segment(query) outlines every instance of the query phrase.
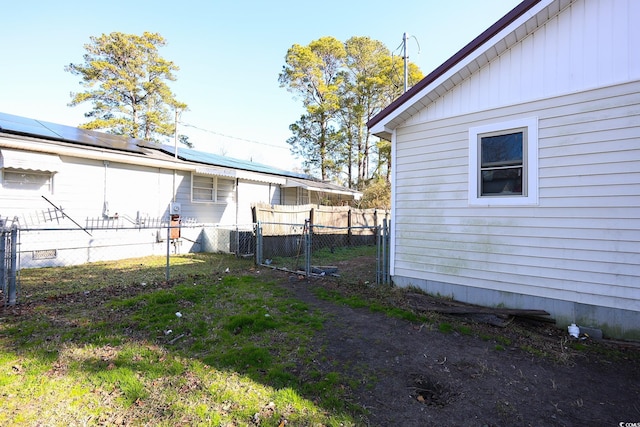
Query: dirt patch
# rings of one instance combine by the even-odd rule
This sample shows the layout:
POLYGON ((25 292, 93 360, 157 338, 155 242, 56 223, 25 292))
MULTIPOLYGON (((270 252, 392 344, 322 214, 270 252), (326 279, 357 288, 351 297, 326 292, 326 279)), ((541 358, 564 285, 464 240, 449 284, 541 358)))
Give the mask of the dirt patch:
MULTIPOLYGON (((328 322, 316 339, 315 348, 323 349, 318 368, 325 372, 338 371, 350 379, 352 402, 366 409, 362 425, 393 426, 617 426, 621 423, 640 423, 640 365, 639 348, 634 345, 622 346, 605 342, 571 340, 565 332, 547 324, 515 321, 502 328, 458 316, 443 315, 420 322, 412 322, 363 308, 358 308, 318 298, 317 288, 330 288, 341 293, 356 292, 361 295, 376 291, 365 277, 353 289, 328 279, 306 279, 290 276, 280 282, 298 298, 327 314, 328 322)), ((390 294, 389 301, 402 307, 402 292, 390 294)))

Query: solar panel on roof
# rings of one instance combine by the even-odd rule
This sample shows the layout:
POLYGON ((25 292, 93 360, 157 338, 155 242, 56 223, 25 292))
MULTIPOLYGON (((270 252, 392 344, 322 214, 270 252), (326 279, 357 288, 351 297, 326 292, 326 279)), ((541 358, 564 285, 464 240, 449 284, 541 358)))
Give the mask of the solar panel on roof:
POLYGON ((0 113, 0 129, 7 132, 25 135, 35 135, 52 138, 58 137, 55 133, 43 126, 36 120, 8 114, 4 113, 0 113))
POLYGON ((144 150, 137 146, 136 140, 125 136, 116 135, 90 130, 46 122, 41 122, 46 128, 50 129, 60 136, 60 138, 66 141, 92 146, 117 150, 122 151, 140 153, 144 153, 144 150))
POLYGON ((39 137, 47 139, 61 140, 66 142, 135 153, 144 154, 145 150, 136 144, 140 141, 129 137, 110 134, 53 123, 12 115, 4 113, 0 113, 0 130, 10 133, 39 137))
POLYGON ((108 146, 112 148, 131 152, 142 153, 142 155, 146 151, 137 144, 139 140, 122 136, 96 132, 92 132, 97 134, 97 139, 102 142, 106 146, 108 146))
POLYGON ((55 133, 59 138, 64 140, 76 142, 88 145, 92 145, 96 144, 96 138, 91 136, 87 134, 81 129, 63 125, 53 123, 45 122, 40 122, 43 127, 55 133))
MULTIPOLYGON (((261 172, 280 176, 295 177, 305 179, 311 179, 308 175, 287 171, 261 164, 232 158, 205 152, 198 151, 186 148, 178 148, 178 157, 183 160, 215 166, 227 167, 237 169, 255 172, 261 172)), ((141 145, 145 147, 161 151, 167 154, 175 156, 174 146, 150 144, 144 141, 141 145)))
POLYGON ((214 165, 229 167, 256 172, 262 172, 271 174, 305 178, 309 178, 308 176, 300 174, 249 161, 246 161, 208 153, 187 149, 179 148, 178 156, 186 160, 214 165))

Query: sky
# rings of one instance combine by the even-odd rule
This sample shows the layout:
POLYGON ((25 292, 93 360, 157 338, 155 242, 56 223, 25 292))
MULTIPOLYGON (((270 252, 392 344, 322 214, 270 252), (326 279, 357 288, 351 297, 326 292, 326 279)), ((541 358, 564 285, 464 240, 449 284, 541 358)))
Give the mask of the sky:
POLYGON ((288 50, 293 44, 305 45, 324 36, 332 36, 343 42, 354 36, 366 36, 381 42, 397 56, 402 56, 403 33, 408 33, 407 56, 427 75, 517 5, 520 0, 406 0, 401 2, 373 0, 273 1, 245 0, 184 0, 180 2, 160 0, 113 0, 106 2, 31 0, 8 0, 3 4, 0 28, 0 112, 72 126, 87 122, 83 114, 91 109, 91 104, 68 107, 72 92, 81 92, 80 78, 64 70, 66 64, 83 64, 84 45, 90 43, 90 37, 117 32, 140 35, 145 31, 158 33, 166 39, 167 45, 159 49, 160 56, 178 65, 177 80, 169 84, 177 99, 189 107, 180 117, 178 132, 188 136, 195 149, 294 171, 302 170, 302 160, 291 155, 287 139, 292 136, 288 126, 296 122, 304 112, 301 100, 280 86, 278 80, 288 50))

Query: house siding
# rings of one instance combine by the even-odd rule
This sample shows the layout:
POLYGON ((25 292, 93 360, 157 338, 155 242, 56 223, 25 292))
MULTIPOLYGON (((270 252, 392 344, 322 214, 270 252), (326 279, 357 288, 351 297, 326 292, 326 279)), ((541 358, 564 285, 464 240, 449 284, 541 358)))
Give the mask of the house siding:
POLYGON ((107 201, 109 214, 129 217, 135 219, 138 212, 152 216, 161 216, 166 213, 167 205, 172 196, 172 171, 149 167, 128 165, 123 163, 101 161, 61 155, 62 167, 53 175, 53 191, 49 193, 9 189, 0 189, 2 200, 2 214, 24 216, 28 225, 30 217, 38 212, 54 208, 40 196, 44 196, 57 206, 62 206, 66 214, 83 224, 86 218, 94 219, 102 217, 105 205, 107 201))
MULTIPOLYGON (((393 274, 395 283, 420 286, 432 291, 450 293, 453 298, 492 305, 506 302, 518 306, 537 304, 550 311, 561 321, 579 321, 603 324, 608 319, 597 319, 596 308, 623 310, 637 322, 640 318, 640 114, 640 80, 447 118, 405 125, 396 130, 394 198, 395 217, 393 274), (468 129, 474 126, 532 116, 539 117, 539 204, 535 206, 477 207, 468 205, 468 129), (577 306, 594 308, 582 312, 577 306)), ((615 333, 624 335, 629 327, 623 327, 615 333)))
POLYGON ((238 204, 239 210, 237 214, 237 224, 251 224, 253 220, 252 215, 252 205, 258 203, 277 204, 280 196, 279 187, 273 184, 252 182, 240 180, 239 185, 240 189, 239 194, 239 202, 238 204))
MULTIPOLYGON (((640 12, 640 2, 633 0, 579 0, 571 3, 535 31, 499 55, 491 54, 496 50, 491 48, 477 57, 459 73, 467 77, 461 81, 459 76, 445 85, 447 91, 413 116, 407 123, 413 124, 510 105, 592 89, 640 79, 640 56, 638 52, 640 41, 640 27, 636 22, 640 12)), ((534 16, 529 19, 528 27, 538 25, 539 17, 534 16)), ((505 38, 520 38, 515 30, 505 38)), ((565 2, 558 2, 563 7, 565 2)))
POLYGON ((192 219, 201 223, 211 223, 234 224, 235 218, 235 204, 236 200, 235 187, 235 180, 227 177, 217 177, 217 200, 214 202, 192 201, 192 180, 194 174, 187 172, 178 172, 177 170, 176 175, 177 184, 176 191, 176 202, 181 203, 182 211, 182 216, 186 219, 192 219))

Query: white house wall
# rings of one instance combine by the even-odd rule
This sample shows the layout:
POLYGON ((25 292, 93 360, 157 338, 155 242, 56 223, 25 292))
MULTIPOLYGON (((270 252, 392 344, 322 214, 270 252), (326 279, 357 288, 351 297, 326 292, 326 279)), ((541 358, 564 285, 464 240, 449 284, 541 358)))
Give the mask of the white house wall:
POLYGON ((106 167, 102 161, 60 156, 65 166, 54 176, 54 191, 51 198, 55 203, 62 206, 67 214, 82 220, 102 217, 104 202, 108 202, 108 215, 135 219, 139 213, 153 217, 160 217, 166 214, 168 205, 173 196, 172 181, 172 171, 149 167, 131 165, 109 161, 106 167))
MULTIPOLYGON (((476 293, 449 286, 432 286, 431 290, 450 293, 457 299, 490 305, 500 303, 500 293, 510 294, 510 305, 531 304, 532 300, 517 296, 530 296, 596 307, 603 307, 640 312, 640 111, 640 80, 584 92, 444 119, 404 126, 398 129, 396 142, 394 280, 402 284, 424 284, 433 283, 462 285, 467 289, 487 289, 495 293, 476 293), (539 121, 539 204, 535 206, 473 207, 468 204, 468 128, 494 122, 500 122, 536 115, 539 121)), ((577 314, 567 312, 553 313, 571 322, 577 314)), ((582 321, 595 317, 595 313, 585 313, 582 321)))
POLYGON ((101 160, 95 149, 85 158, 81 148, 55 145, 49 142, 39 142, 34 139, 26 139, 0 134, 0 150, 20 151, 23 145, 27 151, 39 151, 43 162, 50 158, 52 171, 52 191, 29 190, 0 187, 0 217, 12 219, 16 215, 24 226, 48 226, 42 220, 42 212, 55 208, 41 196, 45 197, 58 207, 62 207, 67 215, 83 225, 86 220, 102 220, 104 215, 125 219, 135 220, 138 216, 154 218, 166 217, 170 202, 180 203, 182 219, 211 224, 251 224, 251 207, 253 203, 279 204, 281 197, 281 186, 278 181, 285 182, 284 178, 245 172, 251 178, 236 178, 206 173, 217 181, 216 201, 207 202, 192 200, 192 177, 197 172, 181 169, 171 169, 171 162, 164 162, 166 167, 152 165, 136 164, 129 154, 120 155, 111 153, 108 160, 101 160), (62 155, 54 153, 59 149, 65 151, 62 155), (75 155, 68 155, 66 151, 72 151, 75 155))
POLYGON ((110 216, 116 213, 135 219, 138 213, 155 217, 163 216, 167 213, 168 202, 172 199, 173 191, 172 171, 163 169, 113 163, 110 163, 106 169, 106 198, 109 203, 110 216))
POLYGON ((298 201, 298 191, 299 191, 298 187, 291 187, 282 189, 281 199, 278 204, 287 205, 295 205, 299 204, 298 201))
MULTIPOLYGON (((414 116, 408 123, 416 123, 514 104, 640 79, 640 26, 637 21, 640 16, 640 2, 636 0, 576 0, 533 33, 491 60, 491 50, 479 56, 460 74, 467 76, 463 81, 448 82, 446 94, 438 98, 414 116), (476 69, 481 63, 483 68, 476 69)), ((537 19, 533 17, 528 25, 535 25, 537 19)), ((506 38, 515 37, 516 32, 506 38)))
POLYGON ((214 202, 205 202, 192 200, 192 173, 185 171, 176 171, 176 191, 175 202, 180 203, 181 207, 181 216, 185 219, 192 219, 200 223, 218 223, 223 222, 223 219, 235 211, 235 197, 233 187, 234 180, 229 178, 222 177, 218 177, 219 184, 218 200, 214 202))
POLYGON ((239 200, 238 205, 237 222, 235 218, 233 223, 242 224, 251 224, 253 219, 251 209, 252 205, 257 203, 278 204, 280 199, 280 186, 264 182, 255 182, 243 180, 239 180, 238 186, 239 190, 238 194, 239 200))
POLYGON ((88 218, 102 218, 106 201, 108 203, 109 214, 113 216, 117 213, 122 216, 136 217, 138 211, 154 216, 159 216, 165 213, 164 200, 171 200, 171 181, 166 179, 169 172, 153 168, 127 165, 111 162, 106 166, 103 161, 64 156, 59 156, 63 164, 53 176, 52 192, 0 188, 2 203, 0 215, 7 216, 16 215, 29 225, 34 225, 30 218, 36 223, 37 213, 54 208, 41 195, 45 197, 57 206, 61 206, 69 216, 82 223, 88 218))

